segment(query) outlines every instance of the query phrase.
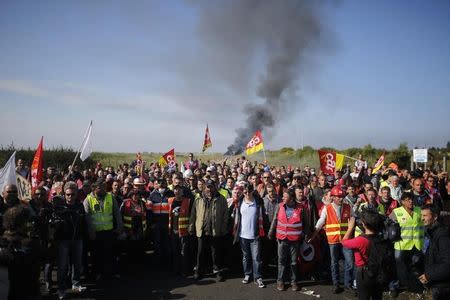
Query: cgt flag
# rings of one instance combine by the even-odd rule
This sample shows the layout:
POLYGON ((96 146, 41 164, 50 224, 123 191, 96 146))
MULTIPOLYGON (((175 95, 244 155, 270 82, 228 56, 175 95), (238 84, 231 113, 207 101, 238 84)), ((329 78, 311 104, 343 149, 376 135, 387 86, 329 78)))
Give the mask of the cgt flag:
POLYGON ((43 137, 41 137, 41 139, 36 151, 35 154, 31 167, 31 181, 32 191, 34 191, 42 180, 43 176, 43 137))
POLYGON ((249 155, 260 151, 264 149, 264 147, 262 135, 260 130, 257 130, 253 137, 252 138, 248 143, 246 146, 246 154, 249 155))
POLYGON ((344 160, 344 155, 333 151, 322 150, 318 150, 318 151, 320 162, 321 169, 324 174, 330 175, 334 175, 335 171, 337 170, 341 170, 343 166, 344 160))
POLYGON ((208 125, 207 123, 205 134, 203 147, 202 152, 205 152, 207 148, 213 147, 212 146, 212 144, 209 131, 208 125))
POLYGON ((373 167, 372 175, 373 174, 374 174, 378 172, 380 168, 384 165, 385 157, 385 153, 384 151, 378 160, 373 167))
POLYGON ((170 166, 168 167, 172 167, 176 164, 175 157, 174 148, 173 148, 159 158, 159 162, 158 160, 159 165, 164 167, 168 165, 170 166))

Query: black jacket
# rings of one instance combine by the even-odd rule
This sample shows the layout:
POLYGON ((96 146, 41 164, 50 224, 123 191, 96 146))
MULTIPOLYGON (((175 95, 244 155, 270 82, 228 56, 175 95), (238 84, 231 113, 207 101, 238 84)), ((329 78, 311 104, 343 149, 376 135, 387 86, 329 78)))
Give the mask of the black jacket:
POLYGON ((38 299, 40 295, 40 285, 39 280, 40 272, 40 268, 44 255, 43 250, 38 239, 30 239, 22 235, 5 232, 3 236, 0 237, 0 265, 4 265, 8 267, 9 290, 8 299, 27 299, 29 298, 38 299))
POLYGON ((55 240, 82 240, 86 229, 85 211, 83 205, 79 203, 72 205, 56 206, 54 209, 54 218, 53 220, 55 228, 55 240))
POLYGON ((448 227, 438 222, 429 229, 427 229, 427 234, 430 239, 430 244, 425 254, 425 274, 429 282, 429 285, 433 287, 450 287, 450 231, 448 227))

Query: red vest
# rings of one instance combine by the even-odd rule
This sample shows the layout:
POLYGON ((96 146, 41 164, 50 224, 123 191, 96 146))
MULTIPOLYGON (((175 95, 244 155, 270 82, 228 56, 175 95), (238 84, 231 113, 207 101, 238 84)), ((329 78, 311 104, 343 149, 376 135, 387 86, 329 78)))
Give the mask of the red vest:
POLYGON ((283 240, 287 239, 291 241, 299 241, 302 235, 303 225, 302 227, 302 222, 301 218, 302 210, 301 206, 297 202, 295 205, 292 216, 288 219, 286 215, 285 203, 280 203, 279 208, 277 220, 276 237, 279 240, 283 240))
POLYGON ((144 203, 140 201, 136 205, 132 205, 132 201, 133 200, 129 199, 124 200, 123 220, 123 224, 126 230, 132 230, 132 218, 136 216, 140 216, 142 221, 142 226, 145 231, 146 227, 146 212, 144 203))
MULTIPOLYGON (((178 233, 180 237, 189 235, 188 234, 189 216, 189 198, 182 198, 182 202, 179 210, 178 221, 178 233)), ((173 218, 172 206, 175 198, 173 197, 168 199, 168 203, 169 211, 168 209, 169 217, 169 221, 168 225, 169 229, 169 233, 170 233, 172 224, 172 216, 173 218)))

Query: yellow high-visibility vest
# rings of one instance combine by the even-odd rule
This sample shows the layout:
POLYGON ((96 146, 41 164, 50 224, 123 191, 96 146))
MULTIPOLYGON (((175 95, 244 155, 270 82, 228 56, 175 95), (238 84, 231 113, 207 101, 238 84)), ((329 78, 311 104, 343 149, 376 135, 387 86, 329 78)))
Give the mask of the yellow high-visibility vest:
POLYGON ((103 202, 103 207, 101 207, 96 197, 91 194, 90 193, 87 197, 95 230, 96 231, 105 231, 113 229, 113 197, 111 193, 107 193, 103 202))
POLYGON ((399 250, 412 250, 414 246, 419 250, 423 250, 424 240, 424 228, 423 224, 421 220, 421 210, 418 206, 414 208, 412 217, 403 206, 395 209, 393 211, 401 228, 401 240, 394 243, 394 249, 399 250))

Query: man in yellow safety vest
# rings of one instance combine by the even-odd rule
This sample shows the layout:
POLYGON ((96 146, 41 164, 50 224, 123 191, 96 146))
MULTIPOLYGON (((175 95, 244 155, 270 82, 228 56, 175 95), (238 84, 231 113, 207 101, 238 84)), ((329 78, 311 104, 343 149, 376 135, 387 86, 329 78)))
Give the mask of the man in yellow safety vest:
POLYGON ((421 294, 423 291, 423 287, 418 278, 423 272, 423 255, 422 251, 424 244, 424 226, 421 219, 421 211, 420 207, 414 207, 413 200, 413 195, 406 191, 401 197, 401 207, 395 208, 389 217, 400 225, 401 231, 401 240, 394 243, 394 247, 398 281, 390 283, 390 291, 394 296, 398 294, 399 283, 403 286, 407 287, 409 291, 421 294))
POLYGON ((123 230, 123 224, 118 205, 112 194, 106 192, 106 183, 100 178, 98 181, 92 184, 92 192, 86 198, 83 203, 86 214, 86 220, 88 229, 89 237, 94 243, 93 255, 94 257, 94 268, 99 280, 100 276, 109 277, 112 275, 113 260, 113 251, 114 241, 118 235, 122 234, 123 230))

